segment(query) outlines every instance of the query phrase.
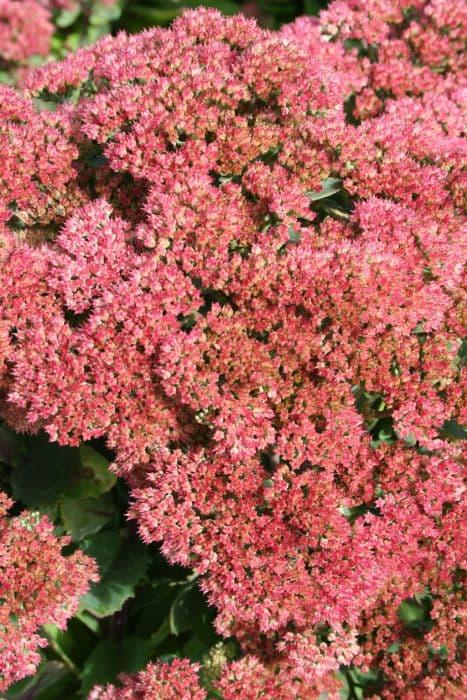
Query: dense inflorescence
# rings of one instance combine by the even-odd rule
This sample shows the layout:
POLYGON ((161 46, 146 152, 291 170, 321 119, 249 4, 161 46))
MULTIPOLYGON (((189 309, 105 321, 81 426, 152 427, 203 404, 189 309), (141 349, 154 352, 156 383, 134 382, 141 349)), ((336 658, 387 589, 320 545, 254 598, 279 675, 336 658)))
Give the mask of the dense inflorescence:
MULTIPOLYGON (((79 5, 91 5, 88 0, 0 0, 0 65, 21 63, 33 56, 47 56, 50 50, 51 39, 55 31, 55 27, 53 14, 54 10, 69 10, 79 5)), ((110 6, 114 4, 117 0, 98 0, 101 4, 110 6)))
MULTIPOLYGON (((388 99, 384 113, 355 124, 344 109, 350 78, 340 70, 353 61, 361 89, 370 79, 357 60, 331 41, 332 62, 324 51, 306 51, 295 41, 259 29, 251 20, 203 11, 187 13, 168 30, 154 29, 134 37, 107 37, 60 63, 43 66, 27 79, 30 95, 57 100, 56 111, 37 113, 30 100, 3 89, 0 136, 6 155, 1 163, 1 327, 3 414, 17 429, 46 430, 52 440, 68 445, 104 435, 116 456, 115 471, 127 478, 134 499, 131 511, 145 542, 159 541, 169 561, 196 568, 209 602, 218 608, 217 631, 240 640, 245 656, 227 665, 218 683, 225 697, 317 698, 323 690, 338 696, 336 673, 340 667, 380 668, 386 682, 378 697, 461 698, 460 602, 462 495, 461 451, 447 428, 465 423, 462 385, 465 237, 462 209, 464 143, 462 136, 460 77, 440 77, 436 88, 421 95, 388 99), (403 624, 400 605, 425 600, 429 622, 424 634, 403 624)), ((382 40, 401 17, 374 3, 367 41, 382 40)), ((322 23, 341 12, 354 18, 358 3, 334 3, 322 23)), ((418 2, 422 20, 434 4, 418 2)))
POLYGON ((50 42, 54 29, 51 12, 51 3, 38 0, 1 0, 0 5, 0 62, 20 62, 34 55, 46 56, 49 50, 50 42), (30 21, 33 16, 34 21, 30 21))
MULTIPOLYGON (((175 659, 171 663, 161 662, 151 664, 143 671, 132 676, 122 675, 119 679, 119 687, 109 684, 105 687, 96 686, 88 696, 88 700, 206 700, 211 697, 200 677, 200 665, 184 659, 175 659)), ((316 691, 309 688, 304 690, 292 676, 290 667, 286 662, 270 669, 255 656, 245 656, 240 661, 230 662, 224 661, 216 675, 215 684, 209 686, 218 698, 220 692, 223 700, 233 700, 240 698, 247 700, 255 700, 260 697, 284 700, 294 700, 298 697, 303 698, 317 698, 316 691)), ((340 684, 335 680, 334 689, 328 684, 328 697, 338 699, 340 695, 337 691, 340 684)))
POLYGON ((78 550, 68 557, 62 556, 62 548, 70 543, 69 537, 56 538, 52 523, 45 517, 32 512, 25 512, 13 517, 8 517, 8 511, 13 502, 0 492, 0 691, 6 690, 11 683, 33 673, 41 659, 38 649, 46 645, 48 641, 38 633, 40 626, 46 623, 53 623, 62 629, 77 610, 80 597, 88 590, 90 582, 96 580, 96 568, 93 561, 78 550))
POLYGON ((197 673, 199 669, 199 664, 190 664, 187 660, 175 659, 171 664, 167 663, 150 664, 145 670, 140 672, 133 677, 124 675, 121 679, 122 687, 117 687, 110 685, 94 688, 87 700, 146 700, 150 698, 161 700, 205 700, 206 692, 200 687, 197 673))
POLYGON ((404 109, 414 110, 412 101, 405 98, 422 98, 421 121, 432 120, 428 115, 434 110, 438 122, 450 133, 452 120, 464 129, 465 117, 459 122, 459 110, 465 109, 465 41, 467 21, 466 4, 452 0, 353 0, 346 2, 335 0, 318 18, 301 17, 281 30, 282 35, 297 41, 307 51, 320 56, 321 60, 346 73, 348 94, 351 98, 350 111, 355 117, 362 119, 382 113, 388 101, 403 99, 404 109))

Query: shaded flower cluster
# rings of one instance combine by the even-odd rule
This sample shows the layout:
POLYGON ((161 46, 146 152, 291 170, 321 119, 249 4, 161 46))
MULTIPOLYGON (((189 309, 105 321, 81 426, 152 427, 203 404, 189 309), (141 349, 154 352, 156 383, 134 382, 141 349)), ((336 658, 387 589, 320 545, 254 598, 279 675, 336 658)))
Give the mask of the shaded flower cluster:
MULTIPOLYGON (((463 488, 459 444, 444 426, 465 423, 462 334, 466 241, 462 205, 465 153, 459 104, 448 86, 422 96, 387 100, 385 112, 354 125, 344 109, 350 78, 322 51, 306 51, 295 41, 259 29, 251 20, 202 11, 185 13, 169 30, 154 29, 135 36, 108 37, 58 63, 39 68, 27 80, 30 96, 56 97, 56 111, 36 113, 30 100, 5 90, 0 110, 5 157, 0 167, 2 413, 16 429, 44 430, 62 445, 104 436, 116 456, 115 470, 127 479, 134 499, 131 511, 145 542, 160 541, 168 560, 197 569, 209 602, 217 607, 217 631, 239 638, 245 657, 227 665, 219 683, 225 697, 338 697, 336 672, 342 667, 380 668, 387 682, 383 697, 461 698, 459 629, 447 626, 447 615, 460 616, 459 575, 463 555, 459 538, 463 488), (433 601, 429 634, 417 637, 398 617, 402 602, 428 591, 433 601)), ((362 39, 381 42, 398 17, 387 16, 389 3, 377 2, 362 39)), ((320 21, 329 23, 338 9, 354 17, 358 3, 335 3, 320 21)), ((166 677, 156 666, 155 687, 166 677)))
POLYGON ((95 562, 78 550, 69 557, 62 556, 62 548, 71 541, 66 537, 58 538, 54 536, 52 524, 47 517, 26 511, 14 517, 8 517, 8 510, 13 504, 4 494, 0 494, 0 691, 6 690, 10 684, 33 673, 41 659, 38 649, 46 645, 48 641, 38 633, 40 626, 46 623, 53 623, 62 629, 77 610, 80 597, 87 592, 90 582, 97 580, 95 562))

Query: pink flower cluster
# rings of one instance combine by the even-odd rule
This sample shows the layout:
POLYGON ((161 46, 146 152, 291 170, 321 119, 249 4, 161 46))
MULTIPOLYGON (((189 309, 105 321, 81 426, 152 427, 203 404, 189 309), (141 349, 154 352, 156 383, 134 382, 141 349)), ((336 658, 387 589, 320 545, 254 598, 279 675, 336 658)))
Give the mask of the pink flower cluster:
POLYGON ((450 119, 457 114, 463 103, 463 91, 466 87, 465 33, 467 24, 467 9, 464 3, 453 0, 334 0, 318 18, 301 17, 281 30, 282 35, 297 41, 307 51, 320 56, 321 60, 345 73, 348 93, 353 99, 353 115, 362 119, 382 113, 388 100, 422 96, 428 93, 434 95, 425 106, 446 117, 448 132, 450 119), (446 98, 451 98, 453 102, 446 110, 446 98))
POLYGON ((171 664, 167 663, 149 664, 145 670, 140 672, 133 677, 125 676, 121 677, 122 685, 121 689, 111 685, 104 687, 95 687, 89 695, 87 700, 205 700, 206 692, 200 687, 197 672, 199 668, 199 664, 190 664, 187 660, 175 659, 171 664))
MULTIPOLYGON (((53 22, 53 9, 70 9, 77 5, 84 5, 86 0, 0 0, 0 62, 15 63, 22 62, 34 55, 45 56, 49 53, 51 38, 55 31, 55 26, 53 22)), ((102 5, 113 5, 117 0, 98 0, 102 5)))
POLYGON ((52 22, 50 9, 44 3, 37 0, 0 0, 0 60, 11 62, 19 62, 33 55, 47 55, 54 30, 54 26, 52 22))
POLYGON ((46 645, 47 641, 38 634, 39 627, 46 623, 53 623, 62 629, 77 610, 80 597, 88 590, 90 581, 97 580, 95 563, 79 551, 65 558, 60 550, 71 541, 66 537, 56 538, 53 533, 53 526, 46 517, 41 517, 36 513, 24 512, 14 517, 8 517, 7 512, 13 503, 0 492, 0 691, 6 690, 10 684, 33 673, 41 658, 37 649, 46 645))
MULTIPOLYGON (((212 689, 217 693, 213 696, 208 694, 199 677, 199 664, 191 663, 185 659, 174 659, 171 663, 161 662, 148 665, 146 669, 132 676, 122 675, 119 679, 120 687, 109 684, 105 687, 96 686, 88 696, 88 700, 206 700, 210 697, 221 697, 225 700, 257 700, 261 698, 271 698, 283 700, 295 700, 299 697, 305 700, 316 700, 320 692, 315 688, 305 688, 293 678, 287 664, 280 663, 269 666, 254 656, 245 656, 240 661, 228 662, 223 665, 212 689)), ((339 684, 336 679, 333 683, 328 683, 327 699, 339 700, 339 684)))
MULTIPOLYGON (((343 63, 257 27, 253 21, 205 10, 187 13, 168 29, 154 29, 135 36, 107 37, 61 62, 39 68, 27 81, 31 95, 56 94, 64 103, 53 112, 37 113, 29 100, 4 89, 0 109, 3 160, 0 166, 2 413, 18 429, 44 429, 63 445, 105 435, 116 456, 115 470, 128 480, 134 501, 131 512, 145 542, 160 541, 168 560, 196 568, 209 601, 218 608, 217 630, 238 637, 246 656, 227 665, 219 682, 225 697, 315 698, 325 691, 338 698, 336 672, 341 666, 382 667, 388 680, 381 698, 462 698, 459 627, 447 621, 460 617, 459 574, 464 555, 460 538, 463 494, 460 446, 443 428, 447 421, 465 422, 463 362, 466 238, 461 204, 465 181, 461 91, 435 73, 437 90, 386 101, 385 112, 354 126, 343 111, 350 84, 343 63), (429 589, 434 599, 430 635, 417 639, 397 616, 401 602, 429 589)), ((402 9, 381 0, 372 4, 371 18, 357 12, 360 2, 335 2, 321 20, 333 33, 360 16, 361 41, 376 42, 406 30, 402 9)), ((434 3, 417 2, 422 32, 434 3)), ((361 61, 341 50, 344 63, 361 61)), ((334 57, 341 45, 329 41, 334 57)))

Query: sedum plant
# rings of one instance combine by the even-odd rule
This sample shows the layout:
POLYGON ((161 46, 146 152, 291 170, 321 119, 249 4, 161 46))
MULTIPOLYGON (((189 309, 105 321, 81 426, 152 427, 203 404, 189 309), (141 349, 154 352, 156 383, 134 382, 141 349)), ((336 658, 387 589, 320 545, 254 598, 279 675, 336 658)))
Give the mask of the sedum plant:
POLYGON ((52 623, 62 630, 78 608, 80 597, 86 593, 91 582, 97 580, 95 562, 78 550, 66 558, 62 553, 62 548, 71 543, 69 537, 55 537, 52 524, 48 518, 37 513, 24 511, 18 515, 9 516, 8 511, 14 503, 0 492, 0 692, 5 691, 12 683, 32 674, 40 661, 39 648, 47 645, 47 639, 37 632, 42 625, 52 623))
POLYGON ((29 68, 51 58, 59 58, 82 45, 93 41, 110 30, 113 22, 118 19, 121 13, 121 0, 0 0, 0 82, 8 84, 21 83, 29 68))
POLYGON ((437 123, 448 133, 462 132, 462 119, 459 106, 463 104, 465 85, 465 29, 467 21, 467 11, 464 5, 453 0, 432 0, 366 2, 356 0, 350 3, 332 2, 327 9, 322 11, 319 18, 300 17, 282 29, 282 35, 294 39, 308 52, 318 54, 324 62, 345 73, 347 78, 348 113, 358 120, 380 114, 387 109, 411 111, 411 119, 426 123, 429 115, 435 114, 437 123))
MULTIPOLYGON (((462 95, 457 43, 439 19, 452 58, 449 69, 409 94, 384 94, 375 113, 358 108, 357 91, 379 90, 368 46, 404 35, 410 3, 400 0, 390 13, 385 3, 372 2, 371 19, 358 3, 334 3, 317 24, 298 24, 278 36, 239 16, 227 19, 211 9, 187 12, 168 29, 153 29, 136 36, 107 37, 57 63, 40 67, 25 79, 26 95, 2 87, 0 141, 4 155, 0 168, 2 415, 16 430, 44 431, 63 446, 102 438, 115 456, 113 471, 127 480, 132 500, 130 512, 145 543, 159 542, 168 561, 195 569, 204 595, 217 610, 216 629, 223 638, 237 637, 243 655, 219 664, 215 675, 201 685, 188 661, 161 662, 116 687, 94 689, 92 698, 160 697, 338 698, 343 686, 382 698, 461 698, 462 471, 459 435, 463 436, 463 292, 466 239, 462 209, 462 95), (174 682, 187 686, 184 695, 174 695, 174 682), (359 52, 345 41, 361 42, 359 52)), ((431 2, 418 2, 410 23, 436 33, 431 2)))

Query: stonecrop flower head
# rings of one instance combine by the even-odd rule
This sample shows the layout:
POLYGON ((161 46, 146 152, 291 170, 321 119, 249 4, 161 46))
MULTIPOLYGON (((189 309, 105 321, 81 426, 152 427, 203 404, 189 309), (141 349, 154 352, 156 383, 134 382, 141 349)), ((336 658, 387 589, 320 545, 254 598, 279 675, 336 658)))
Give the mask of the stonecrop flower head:
POLYGON ((97 571, 94 561, 78 550, 69 557, 62 556, 62 548, 70 542, 68 537, 55 538, 52 524, 47 517, 31 512, 24 511, 19 515, 9 518, 8 511, 13 502, 0 492, 0 691, 6 690, 12 683, 32 674, 41 659, 38 649, 46 645, 48 641, 39 634, 40 625, 52 622, 62 629, 77 610, 80 597, 87 592, 90 582, 97 580, 97 571))
POLYGON ((171 664, 161 662, 154 664, 149 664, 147 668, 132 676, 121 676, 122 686, 118 688, 110 684, 105 687, 95 687, 88 696, 88 700, 206 700, 206 692, 200 687, 197 673, 199 669, 199 664, 193 664, 183 659, 174 659, 171 664))
MULTIPOLYGON (((200 677, 200 665, 184 659, 174 659, 171 663, 163 662, 151 663, 142 671, 131 676, 123 675, 119 678, 120 687, 110 684, 104 687, 98 685, 89 693, 88 700, 206 700, 210 697, 200 677)), ((269 666, 253 656, 246 656, 238 661, 222 663, 211 686, 215 697, 220 695, 224 700, 234 700, 239 697, 246 700, 257 700, 261 698, 280 698, 280 700, 294 700, 298 697, 309 700, 317 697, 315 688, 302 689, 299 679, 293 677, 290 669, 285 663, 269 666)), ((332 700, 336 700, 340 697, 338 692, 339 684, 335 679, 333 686, 329 685, 326 696, 332 700)))
POLYGON ((20 62, 34 55, 47 55, 54 28, 48 3, 37 0, 0 0, 0 60, 8 62, 20 62))
POLYGON ((306 50, 321 57, 324 62, 345 73, 348 85, 348 95, 353 97, 349 106, 355 118, 363 119, 383 112, 388 101, 402 98, 406 96, 421 98, 427 93, 433 93, 440 102, 441 112, 448 97, 454 111, 466 101, 461 92, 466 86, 465 38, 467 22, 467 10, 465 4, 456 0, 333 0, 318 18, 301 17, 281 29, 282 35, 296 41, 306 50))
MULTIPOLYGON (((22 63, 33 56, 47 56, 50 50, 51 40, 56 29, 53 14, 54 10, 68 10, 78 6, 90 6, 89 0, 0 0, 0 61, 7 64, 15 64, 22 63)), ((117 0, 95 0, 103 5, 112 6, 117 0)))
MULTIPOLYGON (((337 695, 335 672, 343 665, 380 666, 383 653, 397 640, 399 650, 385 660, 386 698, 419 684, 426 699, 460 691, 459 630, 446 630, 446 605, 458 615, 458 579, 463 551, 452 540, 462 518, 462 477, 459 446, 445 426, 463 423, 463 305, 466 240, 462 206, 464 143, 450 82, 438 107, 431 95, 388 100, 385 113, 356 124, 344 110, 350 80, 318 51, 309 53, 296 42, 260 29, 250 20, 201 9, 178 18, 170 28, 105 38, 59 63, 40 67, 26 81, 30 95, 56 100, 57 110, 39 114, 28 97, 2 100, 0 110, 6 157, 0 165, 2 234, 0 287, 3 414, 16 428, 43 429, 62 445, 104 436, 116 456, 115 469, 128 480, 141 536, 147 542, 160 541, 168 560, 196 568, 210 603, 218 608, 217 631, 238 637, 246 656, 228 666, 219 682, 225 697, 287 697, 316 698, 324 691, 337 695), (428 590, 433 599, 431 637, 414 640, 397 615, 402 602, 428 590), (430 654, 430 641, 446 648, 451 663, 430 654)), ((375 17, 360 39, 381 42, 400 15, 375 17)), ((353 18, 357 3, 338 3, 353 18)))

